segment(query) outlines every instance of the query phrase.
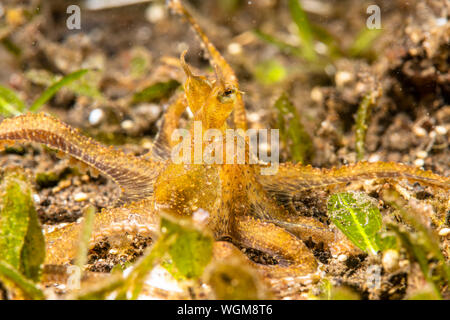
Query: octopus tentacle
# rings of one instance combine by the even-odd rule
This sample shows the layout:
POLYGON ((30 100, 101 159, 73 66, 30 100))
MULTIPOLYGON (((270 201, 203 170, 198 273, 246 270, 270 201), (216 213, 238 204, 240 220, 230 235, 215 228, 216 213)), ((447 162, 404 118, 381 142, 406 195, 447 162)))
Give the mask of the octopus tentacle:
POLYGON ((238 217, 234 228, 232 237, 241 244, 248 247, 256 249, 274 256, 278 260, 279 264, 270 268, 282 273, 287 270, 298 275, 307 274, 316 271, 318 266, 313 254, 300 239, 295 236, 284 229, 270 222, 265 221, 250 217, 238 217))
POLYGON ((179 122, 180 118, 185 110, 187 105, 186 97, 184 93, 180 93, 175 97, 175 101, 169 106, 162 119, 161 127, 153 147, 151 151, 149 152, 153 158, 167 160, 170 156, 171 150, 175 143, 171 140, 172 134, 179 126, 179 122))
POLYGON ((282 197, 286 198, 286 195, 292 195, 305 190, 330 187, 334 186, 343 185, 353 182, 375 179, 405 179, 409 181, 416 182, 436 188, 446 190, 450 190, 450 178, 441 176, 428 171, 398 163, 388 162, 376 162, 372 163, 364 162, 360 162, 356 164, 345 166, 340 168, 324 169, 314 168, 310 166, 297 165, 288 163, 280 164, 279 170, 275 175, 267 176, 262 175, 258 177, 258 180, 269 193, 275 197, 282 197))
MULTIPOLYGON (((104 209, 95 216, 90 243, 90 249, 100 240, 109 240, 113 245, 120 246, 126 246, 130 236, 140 235, 145 237, 149 237, 153 240, 157 237, 159 228, 159 216, 154 209, 150 200, 137 201, 121 207, 109 209, 104 209)), ((47 248, 46 263, 52 265, 69 263, 75 256, 82 226, 82 222, 75 222, 50 232, 46 234, 46 244, 47 248)))
POLYGON ((78 130, 74 129, 62 122, 51 116, 42 114, 27 114, 8 119, 4 119, 0 125, 0 142, 8 143, 16 141, 21 142, 36 142, 61 151, 94 168, 116 182, 120 187, 122 191, 121 201, 135 201, 146 198, 152 195, 154 182, 158 175, 161 169, 165 166, 165 162, 159 162, 151 161, 133 156, 125 153, 112 147, 106 147, 91 139, 80 134, 78 130))
MULTIPOLYGON (((211 43, 206 35, 186 8, 182 4, 180 0, 171 0, 168 5, 179 14, 185 17, 188 22, 200 38, 201 42, 208 53, 210 57, 210 64, 219 69, 226 82, 233 85, 234 87, 239 88, 238 81, 234 71, 213 44, 211 43)), ((236 128, 247 130, 247 122, 245 108, 241 93, 237 92, 237 101, 234 112, 234 121, 236 128)))

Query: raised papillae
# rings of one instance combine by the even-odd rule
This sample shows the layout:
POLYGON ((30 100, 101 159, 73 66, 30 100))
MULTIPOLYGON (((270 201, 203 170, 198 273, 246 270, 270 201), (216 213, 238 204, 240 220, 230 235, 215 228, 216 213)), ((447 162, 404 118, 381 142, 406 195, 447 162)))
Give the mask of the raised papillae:
MULTIPOLYGON (((199 36, 209 56, 211 65, 216 71, 216 81, 210 81, 204 77, 194 75, 182 56, 181 64, 186 74, 184 92, 179 94, 164 116, 162 127, 153 148, 148 154, 138 157, 98 143, 51 116, 43 114, 28 114, 5 120, 0 124, 0 139, 4 145, 13 142, 36 142, 58 150, 86 164, 117 183, 122 192, 118 207, 104 210, 96 215, 92 245, 100 238, 118 239, 126 234, 140 234, 150 237, 157 237, 159 213, 163 211, 174 216, 189 217, 199 210, 209 213, 207 224, 217 240, 227 240, 238 246, 256 249, 273 257, 278 263, 271 265, 257 265, 264 274, 300 276, 315 272, 318 265, 314 256, 304 243, 305 239, 337 250, 351 244, 343 237, 337 237, 327 225, 313 218, 299 215, 285 204, 294 198, 316 189, 344 188, 351 182, 377 179, 394 182, 402 180, 417 182, 445 192, 450 189, 450 178, 401 164, 380 162, 370 163, 363 162, 334 169, 319 169, 299 164, 282 163, 275 174, 267 175, 260 173, 265 165, 251 162, 246 154, 244 163, 227 164, 205 163, 177 163, 170 157, 174 143, 171 139, 174 130, 178 128, 179 118, 188 105, 194 115, 192 121, 201 121, 203 132, 207 129, 216 129, 223 133, 228 129, 227 118, 233 117, 234 128, 243 130, 247 128, 243 99, 235 73, 189 14, 178 1, 172 1, 172 8, 187 19, 199 36)), ((74 223, 47 235, 47 264, 63 264, 69 262, 74 255, 80 225, 74 223)))

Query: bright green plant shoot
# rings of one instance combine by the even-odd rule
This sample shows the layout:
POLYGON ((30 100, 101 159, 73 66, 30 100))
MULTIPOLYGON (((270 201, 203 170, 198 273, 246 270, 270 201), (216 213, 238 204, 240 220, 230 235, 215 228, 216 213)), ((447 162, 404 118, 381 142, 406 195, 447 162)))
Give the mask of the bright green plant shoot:
POLYGON ((28 108, 25 102, 19 98, 17 94, 12 90, 4 86, 0 86, 0 114, 6 117, 19 115, 26 111, 36 112, 56 94, 61 88, 70 84, 79 79, 89 71, 85 69, 71 73, 67 75, 60 80, 56 82, 45 90, 28 108))
POLYGON ((357 155, 357 161, 363 160, 365 153, 365 140, 372 108, 375 104, 380 92, 373 92, 366 95, 363 99, 360 104, 356 116, 355 141, 355 148, 357 155))
MULTIPOLYGON (((188 225, 174 222, 168 219, 163 218, 161 221, 161 226, 163 234, 163 239, 172 239, 168 248, 168 253, 173 264, 176 269, 176 275, 189 279, 200 277, 203 273, 205 267, 210 261, 212 257, 212 247, 213 241, 211 237, 188 225)), ((168 270, 173 273, 172 269, 168 270)))
POLYGON ((300 42, 300 46, 294 46, 272 35, 266 33, 260 30, 254 30, 255 35, 262 40, 270 44, 275 46, 284 52, 298 57, 309 63, 312 70, 318 70, 322 69, 329 63, 341 57, 365 57, 370 60, 372 56, 370 51, 374 42, 381 34, 384 30, 372 30, 365 27, 359 32, 349 47, 344 48, 341 40, 337 37, 333 35, 324 28, 318 25, 311 23, 299 0, 288 0, 288 5, 292 20, 296 25, 300 42), (315 47, 316 42, 319 42, 326 46, 327 50, 321 54, 317 53, 315 47))
POLYGON ((42 298, 42 296, 32 283, 40 281, 41 267, 45 257, 45 242, 34 205, 32 197, 32 190, 29 182, 23 171, 18 169, 10 169, 4 173, 0 186, 1 197, 0 198, 0 277, 8 281, 13 283, 25 293, 25 295, 31 298, 42 298))
POLYGON ((312 62, 318 58, 314 49, 314 37, 311 26, 308 19, 306 14, 300 4, 298 0, 289 0, 289 9, 291 13, 292 18, 296 24, 298 28, 298 35, 302 42, 302 47, 304 56, 306 60, 312 62))
POLYGON ((202 275, 206 266, 210 263, 212 256, 213 238, 209 235, 198 229, 191 222, 184 220, 176 221, 166 217, 161 217, 161 236, 140 260, 133 266, 133 270, 128 274, 126 278, 120 278, 112 285, 108 282, 105 287, 98 292, 84 293, 82 298, 98 298, 103 299, 106 293, 114 291, 119 287, 117 299, 136 299, 139 295, 144 285, 145 280, 150 271, 159 263, 166 267, 177 279, 197 279, 202 275))
POLYGON ((312 158, 314 151, 312 140, 301 122, 300 116, 295 107, 290 101, 287 95, 284 92, 276 101, 274 106, 278 113, 277 125, 280 130, 280 135, 283 143, 289 147, 290 153, 293 161, 301 163, 308 163, 312 158))
POLYGON ((328 213, 331 220, 355 245, 364 251, 374 255, 379 251, 378 238, 377 234, 381 230, 382 224, 382 220, 381 215, 377 207, 373 202, 372 198, 361 192, 345 192, 332 195, 328 201, 328 213))

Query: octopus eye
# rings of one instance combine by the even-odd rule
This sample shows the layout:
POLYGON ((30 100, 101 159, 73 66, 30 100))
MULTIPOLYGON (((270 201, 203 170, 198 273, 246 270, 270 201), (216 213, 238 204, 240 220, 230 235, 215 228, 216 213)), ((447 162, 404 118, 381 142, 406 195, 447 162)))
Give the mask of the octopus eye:
POLYGON ((235 90, 230 88, 228 89, 226 89, 223 94, 223 95, 228 96, 232 95, 231 94, 235 93, 235 90))
POLYGON ((218 100, 222 103, 229 103, 234 101, 236 97, 236 90, 232 88, 226 88, 222 93, 218 95, 218 100))

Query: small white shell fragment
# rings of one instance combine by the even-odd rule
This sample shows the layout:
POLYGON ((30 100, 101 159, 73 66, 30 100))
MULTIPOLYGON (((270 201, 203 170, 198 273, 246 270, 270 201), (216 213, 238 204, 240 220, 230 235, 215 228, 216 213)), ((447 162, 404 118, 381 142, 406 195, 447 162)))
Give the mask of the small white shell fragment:
POLYGON ((345 71, 340 71, 336 73, 335 80, 336 84, 338 87, 342 87, 346 84, 354 80, 354 76, 349 72, 345 71))
POLYGON ((414 162, 415 167, 416 166, 421 167, 424 165, 424 160, 422 159, 416 159, 414 162))
POLYGON ((399 266, 399 254, 397 250, 393 250, 389 249, 391 250, 386 250, 383 254, 382 260, 382 264, 384 269, 389 272, 395 271, 399 266))
POLYGON ((325 55, 327 53, 328 49, 327 45, 325 45, 325 44, 321 42, 317 42, 314 46, 315 51, 320 54, 325 55))
POLYGON ((249 113, 247 119, 251 122, 256 122, 260 121, 261 117, 259 113, 255 112, 251 113, 249 113))
POLYGON ((343 262, 347 261, 348 257, 348 256, 344 254, 340 254, 342 255, 339 255, 337 259, 339 260, 337 261, 343 262))
POLYGON ((161 107, 156 104, 149 104, 145 103, 139 105, 135 107, 136 113, 138 115, 144 117, 149 121, 152 122, 157 120, 161 112, 161 107))
POLYGON ((40 196, 37 194, 33 194, 33 199, 35 203, 40 203, 41 199, 40 201, 40 196))
POLYGON ((322 103, 324 98, 321 89, 318 87, 314 87, 312 90, 310 95, 312 100, 317 103, 320 104, 322 103))
POLYGON ((442 18, 437 18, 435 21, 436 25, 439 26, 444 26, 448 21, 446 17, 440 17, 442 18))
POLYGON ((439 233, 439 236, 446 236, 450 235, 450 228, 443 228, 439 231, 438 235, 439 233))
POLYGON ((125 120, 121 123, 121 127, 125 130, 128 130, 133 128, 134 124, 135 123, 131 120, 125 120))
POLYGON ((381 158, 379 154, 373 154, 369 156, 368 162, 376 162, 380 161, 381 158))
POLYGON ((426 151, 422 150, 420 151, 418 151, 416 155, 417 155, 418 158, 425 159, 428 155, 428 153, 426 151))
POLYGON ((90 114, 89 115, 89 123, 92 125, 96 125, 100 123, 104 116, 104 113, 102 109, 97 108, 93 110, 92 110, 90 114))
POLYGON ((233 55, 237 55, 242 53, 242 47, 239 43, 233 42, 229 44, 227 48, 228 52, 233 55))
POLYGON ((78 202, 81 202, 87 200, 87 194, 83 192, 79 192, 74 195, 74 200, 78 202))
POLYGON ((443 126, 436 126, 435 128, 435 132, 440 135, 446 135, 447 133, 447 129, 443 126))
POLYGON ((419 137, 423 137, 427 135, 427 131, 423 128, 418 126, 414 126, 413 129, 414 134, 419 137))
POLYGON ((146 18, 149 22, 154 23, 158 22, 164 19, 166 15, 166 11, 164 7, 164 5, 158 4, 151 4, 147 9, 145 13, 146 18))

